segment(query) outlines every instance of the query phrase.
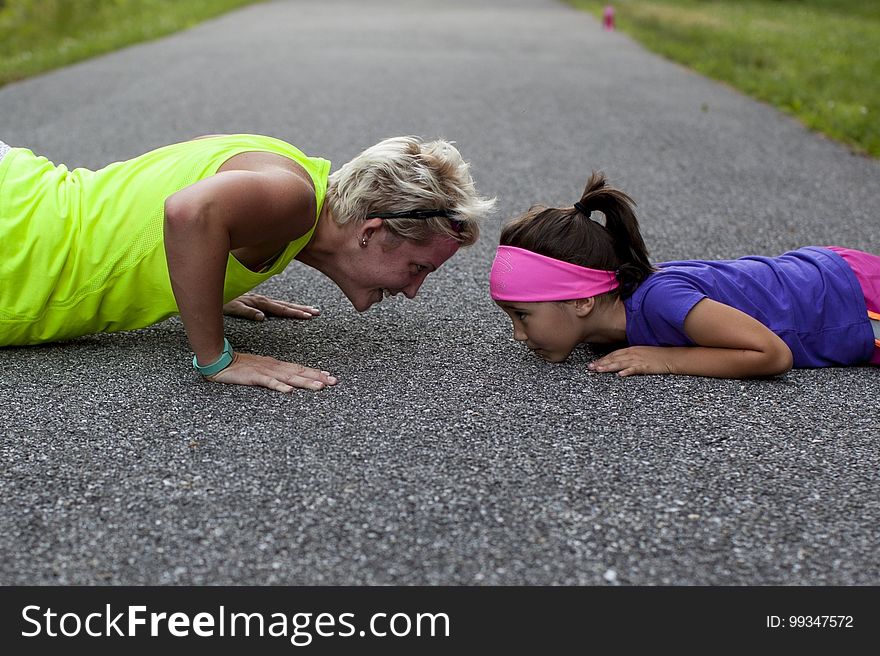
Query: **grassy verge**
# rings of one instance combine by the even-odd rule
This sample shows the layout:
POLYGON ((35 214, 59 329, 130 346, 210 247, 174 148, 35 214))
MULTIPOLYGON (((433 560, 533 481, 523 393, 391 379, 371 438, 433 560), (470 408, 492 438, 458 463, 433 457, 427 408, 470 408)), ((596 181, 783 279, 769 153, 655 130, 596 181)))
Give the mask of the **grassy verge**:
POLYGON ((0 0, 0 85, 135 43, 156 38, 191 26, 203 20, 257 0, 0 0))
POLYGON ((809 127, 850 145, 854 150, 880 158, 880 2, 863 0, 611 0, 606 2, 591 0, 568 0, 572 4, 600 16, 605 5, 614 6, 616 27, 634 36, 649 49, 735 87, 797 117, 809 127))

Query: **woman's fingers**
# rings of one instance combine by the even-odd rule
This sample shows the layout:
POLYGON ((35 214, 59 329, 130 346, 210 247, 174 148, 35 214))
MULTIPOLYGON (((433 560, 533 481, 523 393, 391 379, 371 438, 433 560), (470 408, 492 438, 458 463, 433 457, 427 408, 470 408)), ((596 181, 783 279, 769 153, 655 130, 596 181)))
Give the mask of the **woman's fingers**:
POLYGON ((250 305, 271 314, 279 316, 292 316, 298 318, 310 318, 320 314, 320 310, 314 307, 271 298, 259 295, 246 295, 243 299, 250 305))
POLYGON ((255 386, 260 386, 284 393, 289 393, 293 391, 295 387, 269 376, 262 376, 257 378, 253 384, 255 386))
POLYGON ((313 389, 322 389, 327 386, 336 385, 337 379, 327 372, 292 363, 280 363, 285 365, 289 365, 281 374, 283 380, 288 384, 294 387, 313 389))
POLYGON ((224 314, 248 319, 257 321, 261 321, 265 318, 265 314, 257 308, 246 304, 238 299, 236 299, 222 306, 224 314))
POLYGON ((232 363, 227 368, 208 378, 215 382, 264 387, 286 393, 290 392, 297 388, 304 389, 319 390, 336 384, 337 379, 328 372, 263 356, 248 354, 236 353, 232 363))
POLYGON ((276 301, 276 304, 265 308, 269 313, 274 315, 298 319, 310 319, 316 316, 320 315, 320 309, 308 306, 304 306, 292 304, 282 304, 276 301))
POLYGON ((224 312, 231 315, 256 320, 263 320, 267 315, 306 320, 320 315, 320 309, 310 306, 297 304, 271 298, 257 294, 245 294, 232 301, 224 306, 224 312))

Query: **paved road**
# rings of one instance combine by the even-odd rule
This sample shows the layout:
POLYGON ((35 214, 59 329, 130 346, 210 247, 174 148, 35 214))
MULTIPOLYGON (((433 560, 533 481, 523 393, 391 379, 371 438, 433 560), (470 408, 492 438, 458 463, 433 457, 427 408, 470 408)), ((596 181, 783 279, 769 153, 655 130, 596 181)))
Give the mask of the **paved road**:
POLYGON ((412 133, 456 139, 484 193, 499 197, 499 210, 480 241, 427 281, 419 298, 356 314, 332 284, 299 264, 265 286, 266 292, 321 305, 325 315, 311 323, 229 321, 227 335, 239 347, 324 367, 341 378, 336 390, 288 395, 202 383, 192 372, 182 328, 177 319, 134 333, 84 338, 63 346, 0 350, 0 584, 39 584, 880 584, 880 369, 797 371, 775 380, 742 382, 663 377, 620 379, 586 373, 587 352, 555 367, 535 360, 511 340, 508 326, 487 296, 487 271, 501 221, 535 203, 569 203, 578 197, 590 169, 600 168, 637 199, 654 259, 772 254, 804 243, 880 249, 880 166, 806 130, 786 116, 648 53, 621 33, 604 33, 595 19, 552 0, 290 1, 254 5, 157 42, 142 45, 0 89, 0 137, 71 165, 96 166, 201 133, 248 131, 271 133, 340 164, 384 136, 412 133))

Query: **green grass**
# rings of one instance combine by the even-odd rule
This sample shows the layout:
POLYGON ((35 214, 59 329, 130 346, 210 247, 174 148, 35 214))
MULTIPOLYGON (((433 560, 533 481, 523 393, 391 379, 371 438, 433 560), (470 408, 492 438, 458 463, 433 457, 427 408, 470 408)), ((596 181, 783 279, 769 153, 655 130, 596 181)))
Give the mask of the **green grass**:
POLYGON ((727 83, 800 119, 805 125, 851 146, 856 151, 880 158, 880 3, 875 0, 612 0, 605 2, 590 0, 568 0, 571 4, 600 16, 606 3, 615 7, 615 27, 630 34, 652 50, 708 76, 727 83))
POLYGON ((191 26, 203 20, 259 0, 0 0, 0 86, 42 72, 135 43, 156 38, 191 26))

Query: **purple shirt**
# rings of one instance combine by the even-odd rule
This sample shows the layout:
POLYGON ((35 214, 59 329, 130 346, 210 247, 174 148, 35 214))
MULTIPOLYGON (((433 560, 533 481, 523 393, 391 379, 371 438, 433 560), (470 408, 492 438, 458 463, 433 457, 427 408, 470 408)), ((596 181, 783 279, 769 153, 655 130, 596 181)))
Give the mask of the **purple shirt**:
POLYGON ((795 367, 817 367, 855 364, 869 361, 873 354, 873 335, 862 290, 852 270, 838 254, 821 247, 806 247, 775 257, 748 256, 735 260, 707 261, 677 261, 658 264, 659 271, 650 275, 625 302, 627 342, 632 345, 673 346, 694 346, 683 330, 685 318, 697 302, 706 298, 734 307, 758 320, 784 340, 791 350, 795 367))

